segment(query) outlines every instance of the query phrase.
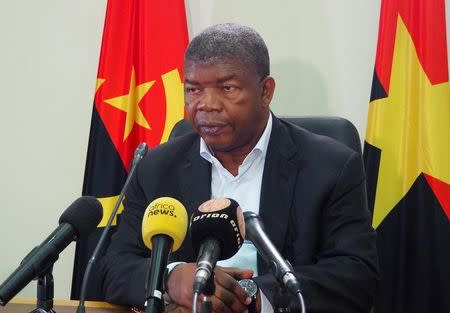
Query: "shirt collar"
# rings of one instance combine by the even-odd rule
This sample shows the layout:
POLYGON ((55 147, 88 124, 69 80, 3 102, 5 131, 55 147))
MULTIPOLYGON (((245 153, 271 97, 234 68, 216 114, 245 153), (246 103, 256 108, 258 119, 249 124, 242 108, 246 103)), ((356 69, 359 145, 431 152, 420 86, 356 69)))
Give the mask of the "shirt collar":
MULTIPOLYGON (((268 121, 262 135, 255 146, 249 154, 249 155, 254 153, 254 151, 259 151, 262 156, 265 156, 267 152, 271 132, 272 128, 272 114, 270 114, 268 120, 268 121)), ((207 145, 205 141, 200 136, 200 156, 204 158, 206 160, 211 163, 213 163, 213 159, 215 158, 212 153, 210 149, 207 145)))

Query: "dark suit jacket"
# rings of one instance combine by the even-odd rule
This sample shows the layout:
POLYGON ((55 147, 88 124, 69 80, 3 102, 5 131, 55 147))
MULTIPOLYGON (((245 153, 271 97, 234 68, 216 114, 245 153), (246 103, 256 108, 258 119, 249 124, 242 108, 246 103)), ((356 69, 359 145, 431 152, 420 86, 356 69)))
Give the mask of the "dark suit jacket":
MULTIPOLYGON (((268 235, 279 250, 293 265, 300 282, 308 312, 367 312, 371 305, 378 274, 378 269, 375 245, 375 234, 371 226, 366 197, 365 178, 360 154, 327 137, 316 135, 274 117, 272 130, 264 168, 259 213, 268 235)), ((102 261, 103 282, 106 299, 111 302, 143 307, 145 278, 148 269, 150 253, 141 240, 141 224, 144 211, 150 201, 162 196, 171 196, 181 201, 187 209, 189 215, 202 203, 211 197, 211 165, 199 155, 199 136, 192 133, 175 139, 152 150, 140 164, 126 196, 125 207, 120 224, 106 256, 102 261)), ((261 260, 257 259, 260 276, 255 279, 270 301, 278 289, 278 285, 261 260)), ((188 234, 181 248, 170 257, 174 260, 195 261, 188 234)))

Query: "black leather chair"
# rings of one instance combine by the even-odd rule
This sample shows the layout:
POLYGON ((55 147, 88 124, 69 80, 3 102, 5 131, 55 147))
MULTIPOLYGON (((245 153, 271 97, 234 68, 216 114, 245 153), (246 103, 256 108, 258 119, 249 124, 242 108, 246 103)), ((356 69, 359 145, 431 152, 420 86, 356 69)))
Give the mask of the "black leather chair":
MULTIPOLYGON (((345 144, 357 152, 361 154, 361 144, 358 132, 355 126, 348 120, 340 117, 326 116, 300 116, 296 117, 292 116, 281 116, 282 119, 317 134, 327 136, 345 144)), ((187 120, 180 120, 174 127, 169 137, 169 139, 185 134, 189 132, 193 132, 193 129, 187 120)))

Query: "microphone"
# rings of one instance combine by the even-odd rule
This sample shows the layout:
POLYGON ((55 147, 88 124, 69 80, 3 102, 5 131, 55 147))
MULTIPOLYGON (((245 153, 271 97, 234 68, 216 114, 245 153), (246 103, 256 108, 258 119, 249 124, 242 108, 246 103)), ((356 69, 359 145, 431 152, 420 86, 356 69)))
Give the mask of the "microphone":
POLYGON ((144 214, 142 225, 142 236, 144 244, 151 250, 151 258, 149 272, 145 290, 145 313, 158 313, 164 311, 163 292, 163 278, 170 252, 174 252, 179 249, 186 235, 188 225, 187 221, 188 219, 186 210, 182 203, 175 199, 170 197, 161 197, 152 201, 148 206, 144 214))
MULTIPOLYGON (((131 167, 131 169, 135 168, 137 165, 142 159, 146 154, 148 151, 148 147, 147 143, 143 142, 141 142, 137 148, 136 148, 132 162, 131 167)), ((131 173, 131 170, 130 171, 131 173)))
POLYGON ((248 211, 244 213, 246 232, 246 238, 253 242, 258 251, 267 264, 273 274, 280 284, 284 285, 295 297, 300 291, 300 285, 294 274, 294 271, 291 264, 283 258, 271 241, 263 229, 263 226, 257 214, 256 213, 248 211))
POLYGON ((190 229, 194 251, 198 256, 196 274, 194 279, 193 288, 194 293, 203 293, 206 287, 208 279, 211 277, 217 261, 227 259, 235 255, 243 243, 245 235, 245 226, 242 211, 239 205, 235 200, 226 198, 210 199, 203 203, 191 217, 190 229))
POLYGON ((34 278, 44 273, 58 258, 60 253, 73 241, 81 237, 85 237, 96 228, 102 217, 102 208, 100 203, 96 198, 85 196, 77 199, 64 211, 59 220, 59 226, 38 246, 33 249, 25 258, 18 267, 0 286, 0 305, 4 306, 34 278))
POLYGON ((77 313, 85 313, 85 308, 84 303, 86 299, 87 287, 89 280, 91 271, 100 251, 103 247, 106 241, 107 236, 111 227, 112 223, 123 200, 126 191, 127 191, 129 184, 138 164, 146 154, 148 150, 148 146, 145 142, 141 142, 136 149, 134 155, 131 165, 130 171, 113 209, 105 226, 98 242, 93 252, 91 257, 88 262, 83 276, 82 287, 81 285, 79 304, 77 308, 77 313))

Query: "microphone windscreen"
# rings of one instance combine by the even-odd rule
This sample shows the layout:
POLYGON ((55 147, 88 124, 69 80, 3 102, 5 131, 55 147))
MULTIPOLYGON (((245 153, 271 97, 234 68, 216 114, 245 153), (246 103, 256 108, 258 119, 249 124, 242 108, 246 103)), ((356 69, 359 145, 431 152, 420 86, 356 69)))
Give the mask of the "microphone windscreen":
POLYGON ((94 197, 90 196, 82 196, 74 201, 68 208, 64 211, 59 220, 59 224, 66 223, 72 225, 75 229, 79 237, 83 237, 87 235, 94 230, 101 220, 102 218, 103 212, 101 203, 94 197))
POLYGON ((202 204, 198 209, 191 217, 190 229, 193 248, 196 254, 198 255, 200 247, 203 241, 208 238, 214 238, 221 244, 219 260, 224 260, 229 258, 236 254, 239 249, 242 245, 245 237, 245 225, 242 211, 239 205, 235 200, 226 198, 210 199, 202 204))
POLYGON ((144 214, 142 225, 142 233, 144 244, 150 249, 152 249, 152 237, 159 234, 167 235, 173 239, 172 253, 173 252, 179 249, 186 235, 188 223, 187 211, 182 203, 175 199, 170 197, 161 197, 152 201, 148 206, 144 214))

